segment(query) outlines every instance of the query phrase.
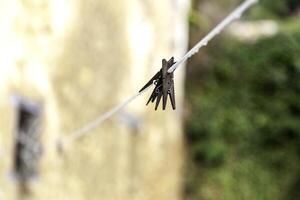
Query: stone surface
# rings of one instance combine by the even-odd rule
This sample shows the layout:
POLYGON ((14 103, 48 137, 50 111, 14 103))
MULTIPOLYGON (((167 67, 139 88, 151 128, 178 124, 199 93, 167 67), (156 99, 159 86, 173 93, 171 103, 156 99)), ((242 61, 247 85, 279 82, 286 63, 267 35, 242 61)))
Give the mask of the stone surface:
POLYGON ((183 156, 182 139, 183 68, 175 72, 176 80, 177 111, 173 111, 169 108, 166 112, 154 111, 153 107, 145 105, 149 92, 126 107, 122 113, 111 118, 83 138, 75 142, 62 152, 57 150, 57 145, 60 140, 131 95, 137 92, 160 67, 162 58, 179 57, 185 52, 187 43, 187 23, 188 1, 184 0, 143 1, 133 0, 98 1, 94 0, 55 0, 51 1, 37 0, 21 1, 14 0, 0 2, 0 40, 2 57, 0 61, 0 110, 1 114, 0 127, 0 199, 91 199, 181 199, 181 168, 183 156), (38 177, 26 184, 26 191, 11 177, 14 151, 14 134, 16 127, 16 109, 12 98, 16 93, 42 105, 43 111, 41 137, 43 148, 38 177))

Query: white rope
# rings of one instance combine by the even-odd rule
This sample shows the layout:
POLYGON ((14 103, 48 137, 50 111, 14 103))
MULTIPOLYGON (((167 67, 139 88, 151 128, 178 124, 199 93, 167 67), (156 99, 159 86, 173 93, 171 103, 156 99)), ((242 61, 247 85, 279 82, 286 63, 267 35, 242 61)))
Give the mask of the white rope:
POLYGON ((257 0, 246 0, 245 2, 238 7, 220 23, 209 33, 200 41, 188 52, 183 56, 181 60, 177 61, 173 66, 169 68, 168 73, 171 73, 175 71, 179 66, 180 65, 199 51, 199 49, 207 45, 209 41, 215 37, 217 35, 227 26, 235 20, 239 19, 245 11, 251 7, 253 5, 259 1, 257 0))
MULTIPOLYGON (((171 73, 175 71, 179 66, 181 64, 198 52, 200 48, 207 45, 209 41, 217 35, 228 25, 235 20, 240 18, 243 13, 249 8, 253 5, 259 1, 257 0, 247 0, 237 8, 227 17, 218 25, 207 35, 200 41, 185 55, 184 55, 182 59, 177 62, 171 67, 169 68, 168 72, 171 73)), ((99 116, 91 122, 79 129, 67 135, 68 136, 64 140, 59 142, 59 148, 64 148, 64 146, 69 144, 78 139, 89 133, 103 122, 115 114, 120 111, 127 105, 150 88, 151 84, 149 87, 138 93, 130 97, 120 104, 103 114, 99 116)))
POLYGON ((125 101, 118 105, 114 107, 110 110, 99 116, 89 123, 83 127, 77 130, 76 130, 66 136, 68 137, 61 141, 63 146, 67 145, 80 138, 89 133, 90 133, 90 131, 94 129, 100 124, 115 114, 121 110, 127 105, 139 96, 145 92, 149 89, 151 85, 150 86, 144 89, 143 91, 139 92, 132 96, 126 99, 125 101))

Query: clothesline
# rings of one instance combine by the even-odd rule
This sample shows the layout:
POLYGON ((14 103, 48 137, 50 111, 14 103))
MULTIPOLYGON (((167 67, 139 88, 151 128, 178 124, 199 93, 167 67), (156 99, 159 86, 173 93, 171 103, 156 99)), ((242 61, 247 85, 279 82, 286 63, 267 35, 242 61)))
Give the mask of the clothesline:
MULTIPOLYGON (((231 23, 236 20, 240 18, 244 12, 260 0, 246 0, 232 12, 221 22, 201 40, 189 51, 179 60, 171 67, 169 68, 168 73, 172 73, 182 64, 188 59, 198 52, 201 48, 207 45, 209 41, 213 39, 217 35, 226 27, 231 23)), ((59 142, 59 147, 64 149, 64 146, 68 145, 86 135, 92 130, 99 126, 103 122, 122 110, 123 108, 134 100, 149 89, 153 84, 143 90, 126 99, 125 101, 116 106, 112 108, 108 111, 100 115, 89 123, 67 135, 64 139, 59 142)))

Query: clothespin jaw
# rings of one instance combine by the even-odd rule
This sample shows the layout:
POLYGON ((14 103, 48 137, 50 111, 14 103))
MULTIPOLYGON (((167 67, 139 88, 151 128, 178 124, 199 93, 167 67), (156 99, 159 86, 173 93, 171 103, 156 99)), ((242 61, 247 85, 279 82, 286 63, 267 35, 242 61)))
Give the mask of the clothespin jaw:
POLYGON ((142 91, 154 83, 155 87, 146 105, 148 105, 151 101, 153 104, 156 99, 155 111, 158 107, 162 97, 163 101, 163 110, 165 110, 167 102, 167 97, 169 96, 173 110, 177 109, 176 108, 175 101, 174 81, 173 76, 174 78, 173 71, 172 73, 168 73, 168 69, 174 64, 175 64, 174 60, 173 56, 168 62, 164 58, 162 61, 162 67, 160 71, 156 73, 154 77, 140 90, 140 92, 142 91))
POLYGON ((174 80, 174 72, 170 73, 168 73, 168 69, 175 64, 173 56, 168 62, 164 59, 162 62, 163 84, 163 110, 165 110, 167 102, 167 97, 169 96, 173 110, 177 109, 176 108, 175 101, 174 80))
POLYGON ((161 79, 161 74, 162 76, 161 71, 161 70, 155 74, 150 80, 151 81, 147 82, 143 88, 138 91, 141 92, 150 86, 154 83, 155 85, 157 82, 157 80, 161 79))

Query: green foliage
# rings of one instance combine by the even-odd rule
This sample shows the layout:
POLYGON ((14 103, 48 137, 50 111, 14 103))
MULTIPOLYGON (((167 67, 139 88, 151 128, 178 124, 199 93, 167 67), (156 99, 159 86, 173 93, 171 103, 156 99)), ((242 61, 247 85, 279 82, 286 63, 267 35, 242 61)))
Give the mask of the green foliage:
POLYGON ((278 18, 285 17, 289 17, 290 14, 297 10, 297 7, 298 9, 300 5, 300 1, 298 0, 260 0, 259 7, 259 13, 256 13, 256 18, 257 16, 264 17, 273 17, 278 18))
POLYGON ((200 71, 201 75, 192 72, 194 79, 187 83, 188 101, 192 109, 190 117, 187 122, 186 128, 190 157, 193 163, 188 166, 188 184, 187 193, 191 194, 196 199, 226 199, 231 200, 238 199, 299 199, 300 173, 300 125, 300 32, 294 32, 289 34, 280 34, 274 37, 262 39, 251 45, 243 43, 230 39, 219 41, 220 46, 211 48, 208 53, 213 60, 210 67, 204 65, 205 70, 200 71), (189 176, 192 172, 199 175, 189 176), (200 172, 196 169, 201 167, 200 172))

